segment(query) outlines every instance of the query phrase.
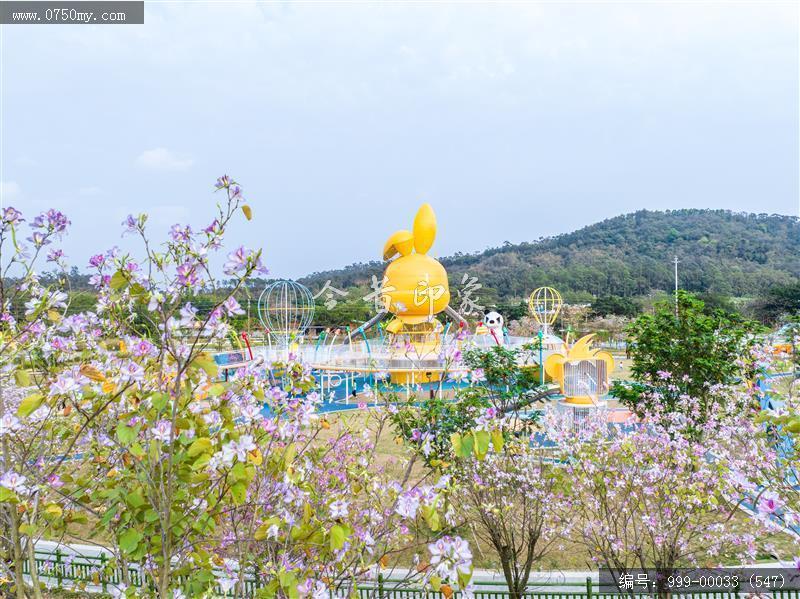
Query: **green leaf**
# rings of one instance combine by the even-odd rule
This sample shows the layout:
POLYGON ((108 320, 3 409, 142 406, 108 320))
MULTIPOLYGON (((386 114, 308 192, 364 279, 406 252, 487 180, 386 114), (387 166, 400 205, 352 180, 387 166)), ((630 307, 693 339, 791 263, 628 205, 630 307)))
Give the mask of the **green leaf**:
POLYGON ((119 546, 122 551, 129 554, 134 552, 142 538, 142 534, 134 529, 126 529, 119 538, 119 546))
POLYGON ((241 482, 237 482, 237 483, 231 486, 231 494, 233 498, 236 505, 240 505, 243 504, 246 498, 247 488, 245 484, 241 482))
POLYGON ((278 575, 278 580, 281 587, 287 595, 289 599, 296 599, 298 596, 296 574, 292 571, 283 570, 278 575))
POLYGON ((458 569, 458 582, 461 589, 467 588, 472 578, 474 567, 471 567, 469 572, 464 572, 458 569))
POLYGON ((471 456, 473 452, 474 439, 474 435, 470 434, 466 434, 462 436, 462 449, 460 457, 467 458, 471 456))
POLYGON ((440 529, 440 520, 438 512, 435 507, 431 505, 422 506, 422 513, 427 525, 431 530, 435 532, 440 529))
POLYGON ((113 518, 117 512, 117 506, 112 506, 104 513, 99 522, 103 525, 107 525, 113 518))
POLYGON ((453 432, 450 437, 451 443, 453 447, 454 453, 459 458, 462 454, 462 438, 460 434, 453 432))
POLYGON ((791 433, 796 433, 800 432, 800 420, 792 420, 785 428, 785 430, 791 433))
POLYGON ((17 411, 17 415, 22 418, 25 418, 41 406, 44 400, 44 396, 38 393, 34 393, 23 400, 20 405, 17 411))
POLYGON ((212 448, 212 443, 210 439, 206 437, 202 437, 195 440, 190 446, 187 452, 189 457, 194 457, 202 453, 208 452, 212 448))
POLYGON ((145 500, 138 490, 130 493, 126 495, 126 500, 129 505, 134 508, 139 508, 145 504, 145 500))
POLYGON ((475 454, 478 460, 483 460, 489 448, 490 436, 488 432, 484 430, 474 431, 475 442, 474 449, 475 454))
POLYGON ((347 535, 345 528, 342 525, 336 524, 329 530, 329 542, 331 550, 334 551, 341 549, 344 545, 347 535))
POLYGON ((210 354, 203 352, 198 355, 192 362, 192 366, 204 370, 209 378, 216 378, 218 375, 218 367, 212 356, 210 354))
POLYGON ((204 453, 199 456, 194 462, 191 467, 194 471, 199 470, 204 467, 210 462, 211 456, 209 453, 204 453))
POLYGON ((120 270, 115 273, 111 278, 109 284, 110 288, 114 290, 118 290, 124 287, 128 284, 128 279, 124 272, 120 270))
POLYGON ((117 424, 116 431, 117 437, 122 445, 127 446, 131 444, 136 438, 137 434, 135 429, 124 424, 121 422, 117 424))
POLYGON ((224 393, 226 388, 223 384, 219 383, 215 383, 210 387, 209 391, 209 395, 213 397, 217 397, 224 393))
POLYGON ((294 443, 290 443, 284 450, 283 459, 284 468, 288 468, 292 463, 296 456, 297 451, 297 447, 294 443))
POLYGON ((492 444, 495 452, 499 454, 502 450, 504 445, 504 439, 502 430, 496 429, 491 432, 492 444))
POLYGON ((144 518, 145 522, 151 523, 156 521, 160 518, 157 512, 151 508, 146 510, 144 514, 144 518))
POLYGON ((142 457, 145 455, 145 451, 143 447, 137 442, 132 444, 129 450, 134 457, 142 457))
POLYGON ((25 369, 17 369, 14 374, 15 383, 19 386, 24 387, 30 386, 31 382, 29 372, 25 369))
POLYGON ((246 471, 245 464, 241 462, 237 462, 231 469, 230 474, 231 479, 237 482, 244 481, 247 479, 247 475, 246 471))
POLYGON ((167 405, 169 399, 169 395, 165 393, 154 393, 151 397, 151 402, 154 408, 159 411, 163 411, 167 405))

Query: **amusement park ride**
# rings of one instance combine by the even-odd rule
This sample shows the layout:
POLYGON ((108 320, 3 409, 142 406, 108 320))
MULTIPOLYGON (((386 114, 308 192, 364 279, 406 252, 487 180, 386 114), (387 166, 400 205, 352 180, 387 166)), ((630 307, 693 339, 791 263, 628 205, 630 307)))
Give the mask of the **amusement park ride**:
POLYGON ((423 386, 438 394, 453 386, 469 384, 470 374, 465 365, 451 360, 456 351, 477 347, 488 349, 498 344, 511 349, 534 345, 539 349, 517 353, 526 366, 538 367, 544 384, 546 376, 561 389, 563 404, 587 407, 601 405, 613 366, 611 354, 591 349, 592 335, 580 339, 571 346, 553 333, 552 329, 563 303, 558 291, 548 287, 539 288, 531 294, 528 309, 540 328, 531 337, 509 336, 503 325, 502 316, 494 312, 488 313, 472 334, 467 320, 449 305, 450 295, 447 273, 443 265, 428 254, 435 240, 437 225, 434 211, 428 203, 418 209, 411 231, 399 230, 390 236, 383 249, 383 259, 388 262, 380 291, 381 308, 374 317, 353 330, 323 331, 314 339, 306 334, 313 321, 315 301, 309 289, 295 281, 279 280, 264 288, 257 305, 259 318, 264 328, 264 343, 251 348, 248 340, 247 352, 231 352, 217 356, 222 368, 234 369, 254 359, 267 364, 285 360, 291 355, 310 365, 316 376, 321 394, 327 401, 347 402, 362 389, 383 385, 405 390, 408 396, 423 386))

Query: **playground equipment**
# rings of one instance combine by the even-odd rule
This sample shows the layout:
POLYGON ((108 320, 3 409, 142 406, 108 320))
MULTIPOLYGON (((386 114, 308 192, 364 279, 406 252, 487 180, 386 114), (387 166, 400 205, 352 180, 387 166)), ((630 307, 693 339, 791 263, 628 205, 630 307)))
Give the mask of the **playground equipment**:
MULTIPOLYGON (((382 256, 387 262, 382 283, 375 293, 377 314, 353 330, 348 326, 322 331, 315 336, 307 334, 314 316, 314 299, 310 290, 297 282, 285 280, 276 281, 265 288, 258 300, 258 315, 266 333, 264 345, 252 347, 223 359, 231 370, 249 361, 270 364, 292 358, 300 359, 312 369, 323 398, 328 401, 347 402, 360 391, 382 386, 405 392, 408 397, 426 387, 433 394, 440 394, 446 389, 470 383, 468 367, 454 357, 471 348, 490 348, 500 346, 513 350, 536 343, 536 336, 508 336, 501 314, 488 311, 474 336, 465 318, 450 306, 450 292, 447 273, 443 265, 429 254, 437 233, 436 217, 430 205, 424 203, 417 211, 411 230, 400 230, 391 235, 383 248, 382 256)), ((582 339, 560 360, 551 361, 559 376, 566 374, 561 384, 571 401, 579 403, 588 396, 599 396, 607 390, 607 376, 613 362, 604 361, 605 354, 584 355, 582 339), (581 365, 573 369, 572 361, 581 365)), ((552 332, 563 302, 559 293, 550 287, 542 287, 532 293, 528 304, 539 327, 540 349, 536 352, 520 352, 523 367, 547 364, 546 359, 566 351, 564 342, 552 332)), ((545 369, 539 367, 543 382, 545 369)))
POLYGON ((552 332, 554 326, 563 304, 562 298, 559 292, 551 287, 539 287, 530 295, 528 303, 530 313, 539 326, 539 337, 542 347, 546 351, 558 351, 563 347, 564 341, 552 332))
POLYGON ((548 376, 559 384, 566 404, 585 406, 599 406, 602 402, 601 397, 609 391, 610 374, 614 367, 614 359, 610 353, 592 348, 594 334, 589 334, 579 339, 563 353, 552 353, 544 360, 544 369, 548 376))
POLYGON ((265 288, 259 297, 257 307, 259 319, 264 327, 270 341, 274 338, 281 348, 289 348, 291 343, 299 340, 311 324, 315 310, 314 298, 308 288, 294 281, 288 280, 279 280, 272 283, 265 288))
MULTIPOLYGON (((390 236, 383 248, 382 258, 389 261, 379 291, 381 308, 377 315, 348 335, 345 347, 335 348, 331 345, 321 361, 315 353, 314 366, 322 370, 332 367, 371 373, 384 371, 394 384, 432 383, 440 380, 449 366, 447 356, 460 347, 464 337, 450 331, 452 322, 445 324, 436 317, 443 312, 456 323, 459 331, 467 326, 467 321, 449 306, 450 294, 446 270, 437 260, 428 255, 436 236, 437 226, 435 213, 427 202, 418 209, 411 231, 401 229, 390 236), (376 326, 381 337, 370 341, 365 333, 376 326), (383 327, 382 320, 391 318, 383 327)), ((458 375, 457 369, 450 367, 450 372, 458 375)))

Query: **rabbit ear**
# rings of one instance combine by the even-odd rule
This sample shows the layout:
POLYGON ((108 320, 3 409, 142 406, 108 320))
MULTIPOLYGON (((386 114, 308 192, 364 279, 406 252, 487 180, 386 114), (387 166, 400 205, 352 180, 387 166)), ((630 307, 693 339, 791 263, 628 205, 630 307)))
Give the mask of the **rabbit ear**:
POLYGON ((436 234, 436 218, 432 208, 428 203, 424 203, 419 209, 414 220, 413 229, 413 237, 414 247, 419 254, 426 254, 433 244, 436 234))
POLYGON ((411 232, 407 230, 400 230, 391 235, 389 239, 387 240, 383 250, 383 259, 388 260, 395 256, 398 252, 403 256, 407 256, 412 252, 413 236, 411 232))

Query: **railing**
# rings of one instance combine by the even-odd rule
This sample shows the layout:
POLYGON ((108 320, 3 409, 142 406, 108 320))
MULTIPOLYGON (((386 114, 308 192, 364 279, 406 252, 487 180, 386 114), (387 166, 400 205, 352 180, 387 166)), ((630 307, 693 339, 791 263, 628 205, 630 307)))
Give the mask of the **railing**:
MULTIPOLYGON (((77 555, 56 550, 54 551, 36 551, 35 559, 38 577, 49 587, 58 589, 77 588, 93 589, 97 592, 107 592, 124 581, 120 567, 110 567, 110 558, 102 552, 96 556, 77 555)), ((650 593, 637 591, 623 593, 605 586, 601 588, 590 576, 583 580, 561 581, 532 581, 520 599, 626 599, 652 597, 650 593)), ((377 579, 358 585, 357 589, 345 589, 331 595, 353 597, 357 595, 358 599, 467 599, 467 595, 460 591, 445 594, 409 585, 407 581, 387 579, 380 575, 377 579)), ((513 596, 502 581, 476 581, 472 593, 473 599, 509 599, 513 596)), ((670 599, 744 599, 748 594, 737 590, 724 591, 716 590, 697 590, 683 593, 670 593, 670 599)), ((155 590, 136 565, 128 565, 128 579, 132 587, 155 590)), ((800 599, 800 590, 772 590, 769 594, 775 599, 800 599)), ((251 578, 245 580, 244 596, 252 598, 261 586, 258 580, 251 578)), ((215 592, 219 597, 234 596, 233 591, 225 593, 218 587, 215 592)), ((30 576, 29 562, 25 561, 23 569, 25 575, 30 576)))

